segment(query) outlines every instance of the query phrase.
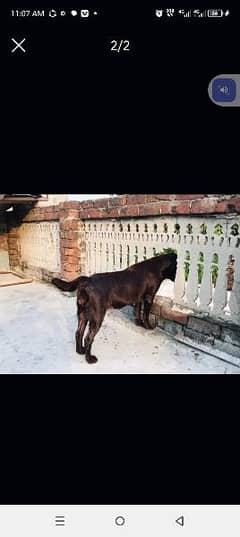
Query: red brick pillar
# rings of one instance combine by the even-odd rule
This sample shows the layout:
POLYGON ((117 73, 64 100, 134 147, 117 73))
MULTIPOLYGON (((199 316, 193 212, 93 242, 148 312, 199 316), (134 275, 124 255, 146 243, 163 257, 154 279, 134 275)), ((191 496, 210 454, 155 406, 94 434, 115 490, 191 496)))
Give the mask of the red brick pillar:
POLYGON ((85 248, 82 234, 83 224, 79 217, 79 202, 66 202, 61 204, 60 219, 60 248, 61 270, 61 276, 67 280, 71 280, 81 274, 84 274, 84 254, 85 248))
POLYGON ((8 233, 8 243, 9 259, 10 269, 15 270, 20 267, 20 258, 21 256, 19 239, 18 234, 18 227, 10 227, 8 233))

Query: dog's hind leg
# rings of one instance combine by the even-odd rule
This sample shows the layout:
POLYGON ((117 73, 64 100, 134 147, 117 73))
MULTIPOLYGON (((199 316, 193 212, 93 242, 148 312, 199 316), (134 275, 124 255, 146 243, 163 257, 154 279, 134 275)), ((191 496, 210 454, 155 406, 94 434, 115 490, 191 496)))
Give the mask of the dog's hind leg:
POLYGON ((83 345, 83 337, 88 321, 83 313, 79 313, 78 316, 79 321, 78 322, 78 327, 76 333, 76 352, 79 354, 85 354, 85 349, 83 345))
POLYGON ((97 321, 92 319, 89 321, 89 326, 87 334, 84 341, 85 351, 86 360, 89 364, 93 364, 97 362, 98 360, 95 356, 91 355, 91 349, 94 339, 100 328, 102 324, 105 315, 105 311, 101 317, 102 318, 98 317, 97 321))
POLYGON ((135 313, 136 317, 135 321, 137 326, 143 326, 143 322, 141 318, 141 312, 142 302, 141 301, 137 303, 135 307, 135 313))

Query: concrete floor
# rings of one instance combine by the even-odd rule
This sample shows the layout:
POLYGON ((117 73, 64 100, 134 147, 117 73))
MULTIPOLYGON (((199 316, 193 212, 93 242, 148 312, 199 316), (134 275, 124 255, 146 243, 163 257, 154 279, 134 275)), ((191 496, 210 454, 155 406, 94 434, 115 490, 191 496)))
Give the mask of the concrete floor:
POLYGON ((33 283, 10 287, 4 287, 0 289, 0 373, 10 373, 31 374, 35 373, 86 374, 126 374, 163 374, 170 373, 187 374, 192 373, 223 374, 240 373, 240 369, 202 352, 193 349, 156 330, 152 331, 146 331, 142 328, 136 327, 132 321, 132 311, 130 307, 120 311, 114 310, 108 312, 102 327, 96 338, 92 352, 98 356, 99 362, 95 365, 88 365, 83 356, 78 356, 75 352, 76 308, 76 297, 64 294, 52 285, 34 281, 33 283))

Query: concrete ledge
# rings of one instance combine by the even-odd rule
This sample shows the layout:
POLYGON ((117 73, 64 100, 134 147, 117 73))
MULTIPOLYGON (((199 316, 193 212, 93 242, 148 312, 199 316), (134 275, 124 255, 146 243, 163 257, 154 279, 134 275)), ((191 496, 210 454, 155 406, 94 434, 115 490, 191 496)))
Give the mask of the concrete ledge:
POLYGON ((237 327, 234 328, 228 327, 223 326, 221 332, 221 340, 225 341, 225 342, 233 344, 240 347, 240 326, 239 328, 237 327))
POLYGON ((0 287, 6 287, 11 286, 28 283, 32 283, 33 279, 31 278, 24 278, 23 275, 20 274, 14 271, 0 271, 0 275, 12 275, 14 278, 14 276, 19 279, 16 280, 15 278, 13 281, 4 281, 6 282, 0 280, 0 287))
POLYGON ((189 319, 188 315, 180 311, 174 310, 169 307, 169 305, 162 305, 161 308, 161 314, 163 318, 174 321, 182 325, 187 325, 189 320, 189 319))
POLYGON ((188 328, 193 330, 194 331, 200 332, 203 334, 219 337, 221 332, 221 329, 218 323, 215 322, 211 319, 206 320, 198 318, 199 317, 190 316, 189 319, 188 324, 188 328))
POLYGON ((184 333, 185 336, 195 341, 197 342, 195 343, 203 343, 213 345, 214 343, 214 336, 212 335, 206 335, 205 333, 201 333, 200 331, 193 330, 190 328, 185 328, 184 333))
POLYGON ((51 283, 53 277, 61 277, 60 273, 58 272, 49 271, 46 269, 39 267, 34 267, 30 265, 22 264, 21 266, 17 267, 17 271, 20 276, 21 273, 21 277, 27 276, 28 277, 42 281, 48 282, 51 283))
POLYGON ((207 353, 220 359, 240 367, 240 327, 232 324, 228 324, 222 320, 218 320, 210 318, 203 318, 197 315, 185 313, 172 308, 171 300, 166 302, 164 297, 157 297, 152 307, 150 321, 152 325, 170 334, 176 339, 199 350, 202 350, 207 353))

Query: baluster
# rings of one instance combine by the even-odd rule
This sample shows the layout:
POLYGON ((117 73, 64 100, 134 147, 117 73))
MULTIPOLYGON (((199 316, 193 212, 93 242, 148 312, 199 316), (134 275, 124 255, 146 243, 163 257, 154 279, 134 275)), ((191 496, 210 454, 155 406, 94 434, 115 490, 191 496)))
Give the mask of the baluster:
POLYGON ((108 256, 108 270, 109 272, 113 270, 113 261, 112 263, 113 258, 112 253, 112 243, 110 239, 109 238, 108 245, 108 250, 109 248, 108 253, 109 251, 108 256))
POLYGON ((91 242, 88 238, 87 245, 87 262, 86 271, 86 275, 89 275, 90 274, 91 264, 91 259, 90 252, 91 246, 91 242))
POLYGON ((95 230, 95 240, 96 248, 95 252, 96 256, 95 273, 99 273, 100 272, 99 265, 100 257, 99 252, 99 248, 100 246, 98 240, 98 234, 95 230))
POLYGON ((115 270, 120 270, 120 244, 117 240, 115 243, 115 270))
POLYGON ((102 242, 100 242, 99 245, 99 252, 98 267, 97 271, 101 273, 102 271, 103 273, 102 264, 102 242))
POLYGON ((86 275, 88 276, 90 273, 90 257, 89 253, 90 249, 90 242, 89 237, 86 243, 86 275))
POLYGON ((106 272, 110 271, 109 270, 109 244, 110 243, 106 242, 106 272))
POLYGON ((231 313, 231 317, 234 322, 239 325, 240 323, 240 270, 239 253, 239 249, 237 250, 236 248, 236 254, 234 255, 235 259, 234 270, 234 281, 229 302, 230 311, 231 313))
POLYGON ((123 266, 123 251, 122 244, 120 244, 119 247, 119 270, 122 270, 123 266))
POLYGON ((105 272, 105 265, 106 261, 105 254, 105 246, 104 235, 102 231, 100 234, 101 240, 100 245, 101 255, 100 268, 100 272, 105 272))
POLYGON ((122 269, 128 268, 127 267, 127 244, 125 238, 122 241, 122 269))
POLYGON ((87 242, 87 259, 86 274, 89 275, 90 273, 90 242, 87 242))
POLYGON ((138 246, 134 246, 134 263, 138 263, 139 261, 139 253, 138 246))
POLYGON ((130 248, 128 243, 127 245, 127 267, 131 266, 130 265, 130 248))
POLYGON ((212 282, 211 267, 212 261, 210 253, 208 250, 204 251, 204 259, 203 276, 201 284, 199 297, 200 299, 199 310, 205 311, 209 311, 209 306, 212 300, 212 282))
POLYGON ((129 266, 133 265, 135 261, 134 254, 134 250, 133 245, 131 239, 129 242, 129 266))
POLYGON ((169 219, 169 236, 168 247, 174 249, 175 247, 175 240, 174 231, 175 223, 174 219, 169 219))
POLYGON ((93 238, 93 234, 91 231, 91 247, 90 268, 91 274, 94 273, 94 245, 93 238))
POLYGON ((190 270, 189 276, 187 284, 186 301, 188 306, 192 308, 196 307, 196 302, 198 295, 198 265, 199 253, 196 249, 192 249, 189 247, 191 255, 190 270))
POLYGON ((106 248, 106 242, 105 235, 103 232, 103 238, 104 236, 103 240, 102 245, 103 243, 102 250, 102 268, 103 272, 107 272, 107 265, 106 248))
POLYGON ((97 271, 97 245, 96 240, 95 238, 94 247, 94 273, 98 272, 97 271))
POLYGON ((115 261, 116 263, 115 249, 115 245, 113 241, 112 244, 112 271, 115 271, 116 270, 115 261))
POLYGON ((139 262, 143 261, 144 259, 144 248, 143 244, 141 240, 139 240, 138 244, 138 248, 139 262))
POLYGON ((184 269, 185 257, 185 253, 182 249, 178 251, 177 262, 177 270, 174 287, 174 301, 179 304, 182 303, 184 294, 185 292, 185 274, 184 269))
POLYGON ((86 231, 85 233, 84 231, 82 239, 85 245, 85 266, 86 274, 88 274, 88 243, 86 231))
POLYGON ((228 254, 219 252, 218 257, 219 257, 218 262, 218 276, 215 289, 213 300, 213 314, 220 315, 224 316, 224 309, 227 303, 227 276, 226 269, 227 271, 228 254))
POLYGON ((95 227, 94 234, 94 273, 97 273, 97 267, 98 251, 98 245, 96 233, 96 229, 95 227))

